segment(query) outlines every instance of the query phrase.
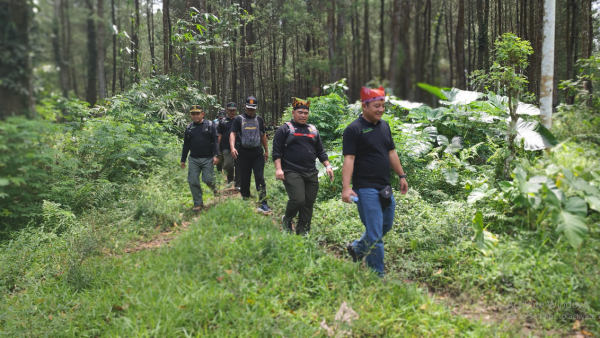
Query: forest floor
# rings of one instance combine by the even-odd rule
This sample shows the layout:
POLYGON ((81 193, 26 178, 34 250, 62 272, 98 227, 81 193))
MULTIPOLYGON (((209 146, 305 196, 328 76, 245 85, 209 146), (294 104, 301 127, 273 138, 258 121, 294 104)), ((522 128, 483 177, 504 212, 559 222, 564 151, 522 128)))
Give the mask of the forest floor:
MULTIPOLYGON (((448 337, 459 336, 492 337, 567 337, 581 337, 588 332, 566 325, 549 327, 518 316, 505 302, 490 302, 477 293, 461 293, 422 281, 408 280, 392 267, 383 281, 377 278, 362 264, 353 264, 336 242, 319 237, 322 230, 319 221, 308 238, 283 233, 279 221, 286 199, 280 183, 275 181, 272 166, 267 164, 266 172, 273 214, 266 217, 254 212, 254 202, 243 201, 231 189, 215 199, 208 194, 207 209, 197 215, 191 212, 185 172, 171 168, 154 174, 132 190, 131 201, 120 210, 108 209, 87 215, 79 221, 92 226, 93 232, 90 237, 97 241, 98 254, 85 255, 76 260, 57 260, 56 255, 87 251, 86 240, 68 241, 64 249, 50 240, 48 251, 29 253, 27 242, 13 253, 41 266, 27 266, 27 278, 20 281, 9 295, 0 298, 0 336, 187 337, 211 336, 246 337, 330 337, 346 332, 354 336, 448 337)), ((343 206, 343 212, 351 218, 351 206, 343 206)), ((315 218, 326 219, 321 211, 316 210, 315 218)), ((16 266, 26 264, 15 258, 12 263, 16 266)), ((325 212, 335 216, 336 210, 330 208, 325 212)))

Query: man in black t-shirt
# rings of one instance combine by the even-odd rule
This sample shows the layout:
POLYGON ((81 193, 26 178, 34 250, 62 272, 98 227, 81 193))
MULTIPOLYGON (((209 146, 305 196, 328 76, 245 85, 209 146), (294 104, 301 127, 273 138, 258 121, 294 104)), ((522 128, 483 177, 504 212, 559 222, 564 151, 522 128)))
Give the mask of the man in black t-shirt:
POLYGON ((298 221, 295 234, 302 235, 309 233, 314 204, 317 196, 319 187, 318 174, 315 164, 317 157, 326 167, 327 176, 333 181, 333 172, 319 135, 317 129, 312 125, 307 124, 310 102, 293 98, 293 119, 283 125, 277 130, 273 139, 273 147, 272 156, 276 169, 276 178, 283 181, 289 199, 286 208, 285 214, 282 219, 284 229, 291 232, 292 228, 291 223, 292 219, 298 215, 298 221))
MULTIPOLYGON (((219 130, 219 127, 225 119, 226 117, 226 110, 222 109, 218 112, 217 118, 215 121, 214 120, 217 131, 219 130)), ((224 163, 224 157, 223 152, 221 146, 217 165, 217 172, 220 174, 222 171, 224 163)))
POLYGON ((189 159, 188 181, 193 198, 194 204, 193 211, 198 212, 202 210, 203 204, 203 198, 201 185, 199 177, 202 174, 202 181, 210 187, 216 195, 216 187, 214 181, 214 166, 218 160, 218 144, 216 128, 213 122, 206 119, 204 111, 199 106, 195 105, 190 108, 190 115, 193 122, 188 125, 184 133, 184 140, 180 164, 181 168, 185 169, 186 158, 189 159))
POLYGON ((232 124, 237 114, 237 105, 233 102, 229 102, 227 105, 227 116, 220 122, 217 128, 220 150, 223 157, 223 167, 227 174, 227 182, 229 188, 233 183, 236 188, 240 188, 240 179, 239 175, 235 170, 235 160, 232 156, 229 142, 232 124))
POLYGON ((264 178, 264 167, 265 163, 268 158, 268 146, 264 121, 261 117, 256 115, 256 111, 258 104, 258 100, 253 96, 249 96, 246 101, 246 112, 236 117, 232 124, 229 142, 232 156, 237 162, 237 169, 239 169, 240 183, 240 192, 243 198, 250 198, 250 185, 252 173, 254 173, 256 189, 259 193, 260 206, 256 210, 265 214, 271 211, 266 200, 266 184, 264 178))
POLYGON ((361 91, 362 108, 363 113, 345 129, 343 136, 343 148, 344 162, 342 174, 343 178, 342 200, 347 203, 356 202, 361 220, 365 227, 365 231, 361 238, 347 244, 346 248, 355 263, 365 257, 367 265, 381 276, 384 276, 384 249, 383 238, 385 234, 391 230, 394 220, 395 202, 390 184, 390 170, 393 169, 400 179, 400 192, 405 195, 408 190, 408 184, 393 141, 389 125, 381 119, 385 110, 385 93, 382 87, 376 90, 363 87, 361 91), (349 186, 352 179, 352 188, 349 186))

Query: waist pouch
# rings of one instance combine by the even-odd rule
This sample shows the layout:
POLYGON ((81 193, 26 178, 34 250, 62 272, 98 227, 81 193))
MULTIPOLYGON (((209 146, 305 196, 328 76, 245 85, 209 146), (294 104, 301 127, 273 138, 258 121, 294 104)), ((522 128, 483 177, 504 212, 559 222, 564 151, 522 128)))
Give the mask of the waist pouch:
POLYGON ((379 191, 379 198, 382 209, 383 210, 384 210, 391 205, 393 193, 391 186, 388 185, 383 189, 379 191))

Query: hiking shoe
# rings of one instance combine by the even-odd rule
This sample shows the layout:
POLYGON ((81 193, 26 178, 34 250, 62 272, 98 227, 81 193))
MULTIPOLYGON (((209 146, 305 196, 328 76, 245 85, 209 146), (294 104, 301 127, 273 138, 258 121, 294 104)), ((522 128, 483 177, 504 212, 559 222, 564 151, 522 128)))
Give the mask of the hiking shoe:
POLYGON ((257 207, 257 211, 259 212, 266 213, 271 212, 271 210, 267 204, 265 203, 264 202, 261 206, 257 207))
POLYGON ((346 246, 347 251, 352 258, 353 262, 358 262, 358 257, 353 247, 353 242, 348 242, 346 246))
POLYGON ((234 183, 233 182, 229 182, 228 184, 227 182, 226 188, 228 189, 232 187, 234 183))
POLYGON ((192 209, 192 211, 197 213, 203 210, 204 206, 203 203, 202 205, 196 206, 195 205, 192 209))

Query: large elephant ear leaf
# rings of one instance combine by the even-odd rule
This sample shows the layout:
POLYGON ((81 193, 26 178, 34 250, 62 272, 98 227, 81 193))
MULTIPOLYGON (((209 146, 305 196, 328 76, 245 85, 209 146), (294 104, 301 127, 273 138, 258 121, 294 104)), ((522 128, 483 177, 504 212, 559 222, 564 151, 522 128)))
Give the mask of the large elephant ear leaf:
POLYGON ((445 150, 444 152, 447 153, 455 153, 463 149, 464 145, 464 139, 460 136, 456 136, 454 137, 453 137, 449 145, 445 150))
POLYGON ((474 242, 473 244, 475 248, 487 256, 490 251, 497 245, 498 240, 496 236, 490 232, 485 230, 483 223, 483 219, 482 214, 479 210, 474 217, 472 226, 475 234, 472 238, 474 242))
POLYGON ((442 94, 447 98, 447 101, 441 101, 442 104, 447 104, 454 105, 458 104, 462 105, 466 105, 475 101, 484 95, 484 94, 477 92, 467 91, 461 90, 457 88, 452 88, 450 91, 442 90, 442 94))
POLYGON ((535 151, 550 148, 558 144, 557 140, 548 129, 538 122, 534 121, 527 122, 520 118, 518 119, 516 126, 517 136, 515 140, 519 144, 523 139, 524 143, 524 149, 530 151, 535 151))
POLYGON ((504 111, 507 109, 507 98, 502 96, 497 95, 494 93, 489 93, 488 96, 488 102, 494 107, 499 110, 504 111))
POLYGON ((438 135, 437 138, 437 142, 439 146, 449 146, 450 144, 448 137, 447 137, 443 135, 438 135))
POLYGON ((435 86, 424 83, 418 83, 417 86, 422 89, 430 93, 435 95, 441 99, 443 100, 447 100, 447 99, 442 92, 443 89, 435 86))
POLYGON ((528 104, 520 102, 518 104, 516 113, 519 115, 528 115, 535 116, 540 115, 540 108, 537 107, 531 104, 528 104))
POLYGON ((570 244, 573 248, 577 248, 582 242, 588 231, 588 229, 584 221, 583 217, 569 212, 565 210, 558 209, 553 211, 552 218, 557 225, 556 231, 559 233, 564 233, 568 240, 570 244))
POLYGON ((428 134, 432 142, 435 142, 438 137, 438 132, 437 128, 433 126, 431 126, 424 128, 422 131, 428 134))
POLYGON ((442 173, 447 183, 451 184, 452 185, 456 185, 458 182, 459 174, 456 168, 451 168, 450 170, 446 169, 442 169, 442 173))

